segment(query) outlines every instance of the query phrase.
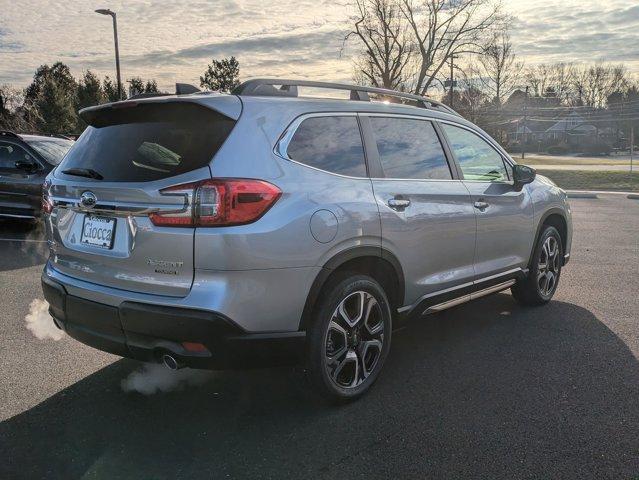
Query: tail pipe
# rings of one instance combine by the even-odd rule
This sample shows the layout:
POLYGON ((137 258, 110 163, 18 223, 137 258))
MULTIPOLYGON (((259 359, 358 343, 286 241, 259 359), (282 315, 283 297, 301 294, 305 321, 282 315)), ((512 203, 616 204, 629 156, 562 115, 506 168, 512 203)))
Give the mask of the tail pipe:
POLYGON ((170 354, 166 353, 168 354, 163 354, 161 358, 163 365, 169 369, 175 371, 179 369, 184 368, 185 365, 170 354))

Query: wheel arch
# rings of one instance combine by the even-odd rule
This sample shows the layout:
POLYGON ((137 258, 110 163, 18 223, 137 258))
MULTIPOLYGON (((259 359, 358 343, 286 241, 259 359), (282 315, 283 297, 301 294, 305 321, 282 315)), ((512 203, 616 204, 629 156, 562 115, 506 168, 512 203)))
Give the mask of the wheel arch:
POLYGON ((564 250, 564 254, 567 245, 568 235, 568 225, 565 212, 560 208, 555 207, 548 210, 542 215, 538 223, 534 240, 529 258, 529 265, 532 260, 534 252, 544 226, 554 226, 558 231, 562 241, 562 246, 564 250))
POLYGON ((393 313, 403 303, 405 291, 405 283, 403 270, 399 261, 391 252, 380 247, 368 246, 361 246, 347 249, 337 254, 325 263, 313 282, 309 291, 301 317, 299 330, 306 330, 309 325, 312 315, 323 288, 334 278, 338 275, 348 271, 369 275, 381 284, 387 294, 393 313))

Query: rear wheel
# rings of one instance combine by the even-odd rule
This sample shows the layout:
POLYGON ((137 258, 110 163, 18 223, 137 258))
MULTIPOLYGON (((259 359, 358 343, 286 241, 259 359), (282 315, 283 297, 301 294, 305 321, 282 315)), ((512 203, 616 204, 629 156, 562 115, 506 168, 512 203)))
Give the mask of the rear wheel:
POLYGON ((558 286, 561 271, 563 252, 561 237, 557 229, 546 225, 537 243, 527 278, 516 283, 512 288, 512 294, 518 302, 524 305, 542 305, 551 300, 558 286))
POLYGON ((309 332, 308 357, 309 374, 314 385, 321 394, 331 400, 344 400, 355 399, 367 391, 376 380, 382 368, 390 347, 392 322, 390 307, 385 293, 380 285, 373 278, 363 275, 352 275, 331 283, 322 295, 309 332))

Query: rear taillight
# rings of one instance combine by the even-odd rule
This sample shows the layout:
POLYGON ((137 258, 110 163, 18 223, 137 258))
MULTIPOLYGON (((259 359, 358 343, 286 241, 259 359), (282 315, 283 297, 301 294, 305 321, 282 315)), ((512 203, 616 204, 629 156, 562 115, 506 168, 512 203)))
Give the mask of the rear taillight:
POLYGON ((265 181, 248 179, 214 179, 179 185, 160 190, 162 195, 185 195, 188 205, 184 211, 169 213, 153 213, 149 215, 153 224, 159 226, 174 226, 207 227, 241 225, 254 222, 267 212, 281 195, 281 189, 265 181))
POLYGON ((51 214, 53 207, 53 203, 50 198, 48 194, 48 190, 50 185, 49 181, 45 181, 42 187, 42 193, 41 204, 42 212, 45 214, 51 214))

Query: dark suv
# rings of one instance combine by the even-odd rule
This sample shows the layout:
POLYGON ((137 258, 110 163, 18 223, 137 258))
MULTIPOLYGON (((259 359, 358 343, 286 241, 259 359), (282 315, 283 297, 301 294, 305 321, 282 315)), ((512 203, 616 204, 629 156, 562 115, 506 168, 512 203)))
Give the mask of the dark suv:
POLYGON ((73 145, 73 141, 65 137, 33 135, 21 135, 7 131, 0 131, 0 217, 33 219, 39 216, 41 209, 41 203, 42 185, 48 173, 59 164, 68 150, 73 145))

